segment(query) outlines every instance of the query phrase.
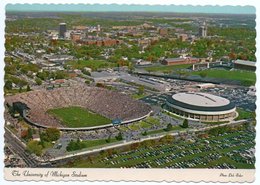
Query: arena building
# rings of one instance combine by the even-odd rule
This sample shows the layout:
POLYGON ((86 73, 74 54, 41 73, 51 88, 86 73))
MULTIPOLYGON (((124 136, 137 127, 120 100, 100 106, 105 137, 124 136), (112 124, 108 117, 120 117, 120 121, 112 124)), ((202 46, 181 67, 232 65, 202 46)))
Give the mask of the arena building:
POLYGON ((229 121, 233 119, 238 116, 235 105, 227 99, 217 96, 209 94, 203 93, 196 93, 190 92, 192 93, 180 93, 172 95, 167 98, 165 106, 164 105, 165 110, 170 112, 183 118, 186 118, 192 120, 207 122, 229 121))

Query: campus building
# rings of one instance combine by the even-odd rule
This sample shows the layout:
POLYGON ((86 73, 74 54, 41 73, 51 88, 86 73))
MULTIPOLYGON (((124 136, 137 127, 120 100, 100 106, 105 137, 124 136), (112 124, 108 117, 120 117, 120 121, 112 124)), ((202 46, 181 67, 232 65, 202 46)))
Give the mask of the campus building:
POLYGON ((59 26, 59 38, 65 38, 65 34, 67 30, 66 25, 66 23, 60 23, 59 26))
POLYGON ((256 62, 243 60, 235 60, 233 63, 235 69, 240 69, 244 70, 255 71, 256 69, 256 62))
POLYGON ((205 22, 204 21, 203 26, 202 24, 199 28, 199 36, 202 37, 207 37, 207 26, 205 22))
POLYGON ((165 110, 170 112, 178 116, 192 120, 207 122, 229 121, 234 119, 237 115, 236 108, 234 104, 227 99, 217 96, 211 94, 203 93, 196 93, 190 92, 192 93, 180 93, 172 95, 167 98, 165 106, 164 105, 165 110))
POLYGON ((200 62, 200 59, 191 57, 187 57, 185 58, 166 58, 161 61, 161 64, 166 65, 175 65, 188 64, 192 64, 200 62))

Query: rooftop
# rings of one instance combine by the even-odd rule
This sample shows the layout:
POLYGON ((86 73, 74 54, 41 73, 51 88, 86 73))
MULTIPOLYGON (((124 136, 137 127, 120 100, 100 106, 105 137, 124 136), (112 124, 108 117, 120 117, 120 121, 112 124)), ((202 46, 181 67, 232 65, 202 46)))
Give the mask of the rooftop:
POLYGON ((255 67, 256 66, 256 62, 243 60, 235 60, 234 63, 235 64, 245 65, 255 67))
POLYGON ((216 107, 225 106, 229 104, 230 102, 229 100, 221 97, 210 94, 204 93, 177 93, 179 94, 174 94, 172 97, 173 99, 183 103, 196 106, 209 107, 216 107))

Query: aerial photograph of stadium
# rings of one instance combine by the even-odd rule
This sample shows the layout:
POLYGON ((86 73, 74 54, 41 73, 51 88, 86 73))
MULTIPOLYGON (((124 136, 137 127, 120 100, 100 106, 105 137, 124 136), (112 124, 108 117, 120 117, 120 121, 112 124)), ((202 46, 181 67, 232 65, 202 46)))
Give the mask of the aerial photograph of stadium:
POLYGON ((4 163, 6 168, 164 168, 255 169, 256 84, 256 35, 255 8, 250 6, 238 7, 216 7, 214 12, 210 12, 210 8, 191 6, 163 6, 125 5, 29 4, 7 4, 6 9, 5 26, 5 35, 4 116, 5 120, 4 129, 4 163))

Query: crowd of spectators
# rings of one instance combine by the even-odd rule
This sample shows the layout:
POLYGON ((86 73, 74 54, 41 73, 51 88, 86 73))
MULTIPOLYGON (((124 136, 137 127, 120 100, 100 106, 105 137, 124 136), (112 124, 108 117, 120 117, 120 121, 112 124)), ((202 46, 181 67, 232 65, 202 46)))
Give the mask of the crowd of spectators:
POLYGON ((88 87, 81 85, 77 86, 60 88, 52 90, 45 90, 33 91, 25 93, 18 94, 13 96, 6 97, 6 102, 11 106, 13 102, 21 102, 26 104, 29 109, 26 116, 32 122, 37 123, 41 125, 57 127, 61 127, 62 123, 56 118, 52 115, 48 113, 48 110, 58 108, 76 106, 81 107, 99 114, 112 120, 116 119, 120 119, 122 121, 126 121, 142 117, 150 113, 151 109, 149 105, 145 104, 138 100, 134 100, 130 97, 124 94, 102 88, 94 87, 88 87))

